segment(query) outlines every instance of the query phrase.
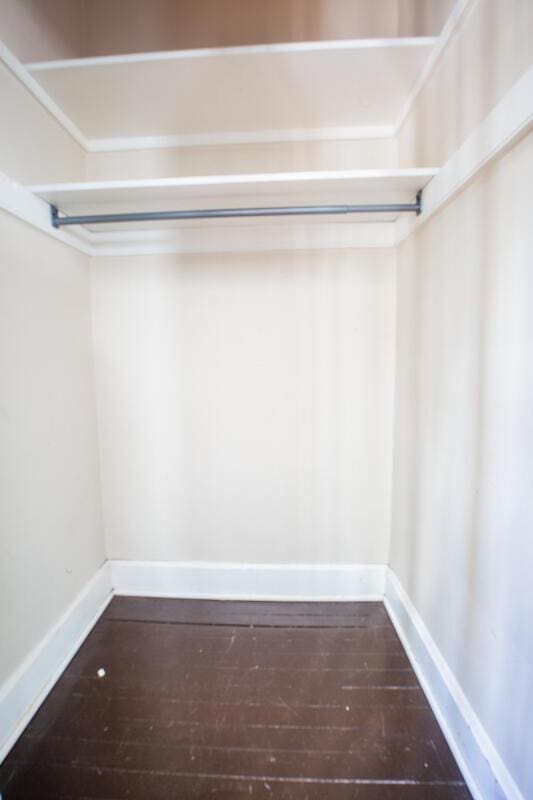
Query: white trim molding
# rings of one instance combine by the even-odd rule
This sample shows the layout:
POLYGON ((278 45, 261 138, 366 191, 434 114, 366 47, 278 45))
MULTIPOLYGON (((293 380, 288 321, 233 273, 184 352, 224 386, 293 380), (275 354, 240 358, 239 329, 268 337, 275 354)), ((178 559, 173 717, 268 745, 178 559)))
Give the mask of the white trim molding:
POLYGON ((453 8, 416 82, 411 91, 398 120, 394 127, 394 136, 397 137, 400 130, 413 106, 421 90, 429 78, 445 51, 452 39, 458 31, 460 25, 466 17, 466 12, 472 9, 477 0, 456 0, 453 8))
POLYGON ((49 95, 32 76, 27 69, 4 43, 0 40, 0 60, 34 97, 57 121, 86 152, 89 148, 89 141, 69 117, 63 111, 60 107, 49 95))
POLYGON ((70 246, 87 255, 91 255, 91 247, 87 240, 82 240, 83 230, 73 234, 54 228, 51 223, 51 216, 50 205, 46 202, 39 198, 28 189, 11 180, 8 176, 0 171, 0 210, 5 211, 29 224, 48 235, 70 246))
POLYGON ((385 606, 428 700, 475 800, 525 800, 446 661, 414 605, 392 569, 388 568, 386 577, 385 606))
POLYGON ((105 609, 112 596, 111 574, 108 563, 103 565, 57 622, 0 689, 0 764, 5 757, 53 687, 105 609))
POLYGON ((124 137, 116 137, 100 139, 91 139, 88 143, 88 152, 103 152, 207 146, 246 145, 260 145, 276 143, 290 143, 338 141, 395 139, 395 127, 391 125, 379 126, 348 126, 296 129, 289 129, 250 131, 214 132, 207 133, 124 137))
POLYGON ((397 243, 401 242, 419 227, 423 225, 442 207, 460 191, 488 164, 505 153, 533 128, 533 67, 530 67, 509 90, 500 101, 454 153, 424 189, 422 214, 415 218, 401 217, 397 222, 397 243))
POLYGON ((236 600, 352 601, 382 600, 384 594, 386 565, 265 564, 213 562, 166 562, 110 560, 111 579, 116 595, 127 595, 236 600))
MULTIPOLYGON (((262 185, 272 185, 288 183, 292 186, 320 186, 324 182, 336 182, 340 188, 351 181, 360 181, 362 185, 372 187, 375 181, 384 181, 386 189, 396 190, 395 181, 407 181, 414 192, 439 173, 438 167, 430 167, 398 168, 388 168, 321 170, 302 170, 298 171, 250 173, 175 176, 154 178, 107 180, 39 184, 28 185, 26 189, 52 202, 70 199, 78 204, 84 201, 84 195, 95 195, 98 200, 105 199, 107 194, 112 201, 119 192, 128 192, 130 197, 134 191, 136 196, 146 196, 149 201, 159 190, 170 190, 191 189, 197 187, 213 192, 219 187, 244 187, 249 185, 260 190, 262 185)), ((414 198, 406 198, 405 202, 414 201, 414 198)))
POLYGON ((370 49, 428 47, 435 45, 439 38, 434 36, 416 36, 414 37, 397 37, 381 38, 320 40, 295 42, 259 44, 157 51, 68 59, 64 59, 25 63, 25 69, 31 73, 55 71, 64 69, 95 68, 107 65, 163 61, 190 60, 192 59, 245 57, 250 55, 267 54, 370 49))

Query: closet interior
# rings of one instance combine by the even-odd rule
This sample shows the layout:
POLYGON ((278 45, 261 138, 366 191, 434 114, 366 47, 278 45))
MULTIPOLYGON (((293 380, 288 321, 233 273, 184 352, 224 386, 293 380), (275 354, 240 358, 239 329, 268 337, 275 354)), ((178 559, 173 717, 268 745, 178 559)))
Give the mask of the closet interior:
POLYGON ((533 795, 532 589, 533 351, 531 200, 533 92, 533 2, 527 0, 4 0, 0 1, 0 761, 0 798, 255 797, 385 800, 525 800, 533 795))

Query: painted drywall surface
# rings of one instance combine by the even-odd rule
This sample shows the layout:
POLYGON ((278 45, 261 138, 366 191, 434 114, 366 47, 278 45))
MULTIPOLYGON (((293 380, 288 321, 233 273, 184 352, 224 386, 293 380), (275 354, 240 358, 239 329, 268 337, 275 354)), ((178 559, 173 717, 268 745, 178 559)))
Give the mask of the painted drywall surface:
POLYGON ((92 152, 87 155, 87 180, 104 180, 137 179, 192 175, 228 174, 348 169, 378 169, 395 168, 398 162, 396 138, 342 140, 302 142, 290 142, 174 147, 129 150, 120 152, 92 152))
POLYGON ((188 0, 178 3, 173 0, 27 0, 2 0, 0 11, 0 37, 21 61, 28 62, 122 53, 264 43, 354 38, 379 38, 438 34, 454 0, 363 0, 224 0, 188 0))
POLYGON ((105 557, 100 498, 96 420, 90 330, 90 295, 88 258, 4 213, 0 213, 0 640, 0 685, 46 634, 101 565, 105 557))
POLYGON ((84 26, 85 0, 0 0, 0 38, 15 54, 22 61, 34 61, 81 57, 83 55, 85 34, 84 26))
MULTIPOLYGON (((178 3, 170 0, 87 0, 87 54, 104 55, 114 53, 279 42, 359 38, 388 37, 397 36, 399 9, 406 0, 338 0, 218 0, 197 0, 178 3)), ((436 17, 429 15, 423 19, 430 25, 434 23, 436 17)), ((443 0, 424 0, 432 7, 443 0)), ((410 20, 403 19, 404 36, 410 20)), ((422 33, 434 33, 426 29, 422 33)))
POLYGON ((4 65, 0 62, 0 94, 1 102, 0 125, 0 171, 6 174, 13 180, 23 184, 62 181, 79 181, 85 178, 85 152, 4 65))
POLYGON ((445 24, 453 8, 455 0, 399 0, 397 7, 398 20, 397 25, 397 36, 416 36, 439 35, 445 24))
POLYGON ((533 3, 529 0, 471 0, 462 20, 417 98, 398 134, 399 159, 402 166, 433 166, 443 164, 457 149, 531 64, 533 52, 533 3))
POLYGON ((388 551, 392 434, 393 343, 395 282, 393 250, 376 250, 115 258, 92 260, 94 339, 105 525, 109 558, 301 563, 385 563, 388 551))
POLYGON ((533 136, 529 136, 498 162, 483 172, 475 182, 399 248, 397 305, 398 309, 391 563, 524 796, 533 797, 533 684, 530 677, 533 658, 533 596, 531 592, 531 565, 533 561, 533 422, 533 241, 530 206, 530 179, 533 163, 533 136))
POLYGON ((179 3, 173 0, 32 0, 2 0, 0 11, 0 37, 21 61, 27 62, 121 53, 279 42, 423 35, 437 35, 453 0, 362 0, 223 0, 188 0, 179 3))

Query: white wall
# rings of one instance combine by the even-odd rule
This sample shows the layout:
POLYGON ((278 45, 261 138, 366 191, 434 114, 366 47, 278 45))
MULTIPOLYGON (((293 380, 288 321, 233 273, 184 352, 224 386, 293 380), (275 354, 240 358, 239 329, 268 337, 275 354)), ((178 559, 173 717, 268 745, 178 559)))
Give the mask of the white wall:
POLYGON ((85 40, 85 0, 0 0, 0 38, 16 55, 20 61, 34 61, 81 57, 83 55, 85 40))
POLYGON ((87 159, 87 180, 112 180, 153 178, 174 176, 228 174, 325 170, 394 168, 398 166, 397 142, 395 138, 334 140, 328 141, 263 143, 209 146, 187 146, 89 153, 87 159))
POLYGON ((96 423, 91 344, 88 258, 2 212, 0 221, 0 685, 41 640, 97 570, 105 558, 100 496, 96 423))
POLYGON ((109 558, 260 562, 385 563, 388 552, 394 356, 394 251, 363 251, 102 258, 92 260, 95 350, 105 524, 109 558))
MULTIPOLYGON (((533 506, 530 487, 533 470, 533 433, 530 410, 533 406, 532 240, 530 190, 533 142, 530 136, 480 174, 471 185, 406 240, 398 250, 396 365, 392 523, 390 564, 443 655, 505 767, 525 797, 533 797, 533 692, 531 686, 533 597, 528 569, 533 560, 533 506)), ((449 157, 532 63, 533 5, 529 0, 472 0, 398 135, 401 164, 439 164, 449 157)))
POLYGON ((455 3, 455 0, 398 0, 398 25, 397 36, 416 36, 439 35, 455 3))
POLYGON ((437 35, 454 0, 362 0, 219 0, 63 0, 0 0, 0 38, 24 62, 136 52, 276 42, 424 35, 437 35))
POLYGON ((233 0, 155 0, 87 0, 87 53, 95 55, 124 52, 277 42, 382 37, 393 37, 397 35, 430 35, 438 33, 442 22, 442 9, 449 11, 451 0, 341 0, 233 0), (424 13, 420 13, 422 3, 424 13))
POLYGON ((530 178, 533 171, 533 139, 531 135, 480 175, 474 183, 402 245, 399 252, 398 287, 397 365, 391 563, 525 798, 533 796, 533 685, 530 672, 533 661, 533 597, 530 572, 533 561, 533 422, 533 239, 531 223, 530 178))
POLYGON ((533 1, 525 0, 470 0, 458 28, 422 88, 411 111, 398 133, 399 158, 402 166, 440 166, 458 149, 465 139, 481 122, 531 64, 533 33, 533 1))

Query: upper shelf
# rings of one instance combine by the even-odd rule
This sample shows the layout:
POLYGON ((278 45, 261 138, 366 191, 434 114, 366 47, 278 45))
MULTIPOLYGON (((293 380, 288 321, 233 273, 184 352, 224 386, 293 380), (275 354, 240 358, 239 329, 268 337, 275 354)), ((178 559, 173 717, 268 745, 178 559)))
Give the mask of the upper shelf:
POLYGON ((243 207, 252 206, 394 203, 413 203, 417 194, 438 171, 427 167, 418 169, 362 170, 203 176, 130 181, 109 181, 86 183, 37 185, 27 187, 40 198, 58 207, 59 211, 67 215, 145 211, 243 207))
POLYGON ((273 131, 394 125, 436 41, 436 37, 416 37, 263 45, 153 53, 47 62, 26 65, 31 74, 89 140, 99 140, 136 137, 176 136, 191 137, 215 133, 273 131))

